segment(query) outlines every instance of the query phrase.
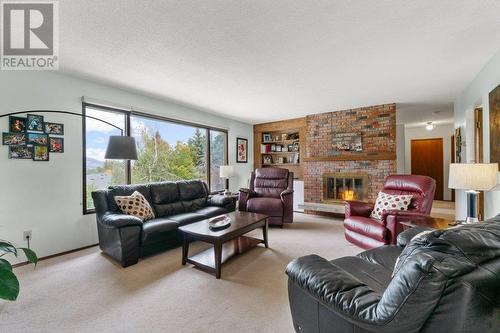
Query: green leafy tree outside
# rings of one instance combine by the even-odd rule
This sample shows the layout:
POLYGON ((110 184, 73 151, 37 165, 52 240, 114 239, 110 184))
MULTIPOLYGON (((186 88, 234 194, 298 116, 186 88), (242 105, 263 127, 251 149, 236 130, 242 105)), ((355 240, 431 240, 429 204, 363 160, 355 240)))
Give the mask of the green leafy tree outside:
MULTIPOLYGON (((147 183, 161 181, 173 181, 186 179, 207 179, 206 170, 206 150, 207 140, 206 133, 197 128, 194 134, 187 142, 179 141, 172 145, 162 138, 158 130, 151 135, 145 128, 137 139, 138 145, 138 160, 132 162, 132 183, 147 183)), ((218 190, 224 188, 224 183, 219 177, 219 165, 223 165, 225 160, 225 134, 213 131, 210 139, 211 161, 211 178, 212 187, 218 190)), ((107 160, 102 166, 91 170, 100 173, 111 175, 110 185, 121 184, 126 182, 124 162, 107 160)), ((91 192, 97 189, 94 184, 87 184, 87 207, 93 207, 91 192)))

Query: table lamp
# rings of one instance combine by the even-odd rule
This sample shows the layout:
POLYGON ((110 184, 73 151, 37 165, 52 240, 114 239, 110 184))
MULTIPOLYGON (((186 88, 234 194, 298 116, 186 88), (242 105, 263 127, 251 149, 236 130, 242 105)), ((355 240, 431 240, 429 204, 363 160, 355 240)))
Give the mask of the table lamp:
POLYGON ((496 163, 487 164, 481 163, 451 163, 449 171, 449 188, 454 189, 461 189, 466 190, 467 196, 467 214, 466 223, 473 223, 478 222, 478 191, 489 191, 497 185, 498 181, 498 164, 496 163))
MULTIPOLYGON (((233 165, 224 165, 220 166, 220 178, 224 178, 229 179, 235 176, 235 170, 233 165)), ((231 194, 228 188, 228 182, 226 182, 225 191, 224 190, 224 195, 229 195, 231 194)))

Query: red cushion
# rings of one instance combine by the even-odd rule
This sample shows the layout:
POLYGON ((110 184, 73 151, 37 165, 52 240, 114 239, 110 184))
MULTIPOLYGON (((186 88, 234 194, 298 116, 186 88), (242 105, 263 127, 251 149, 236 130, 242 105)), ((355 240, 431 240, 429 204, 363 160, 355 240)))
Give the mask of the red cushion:
POLYGON ((283 205, 281 199, 265 197, 259 197, 255 198, 248 199, 247 206, 247 211, 252 212, 265 214, 271 216, 283 216, 283 205))
POLYGON ((387 230, 385 226, 381 223, 374 220, 370 218, 357 216, 353 216, 344 220, 344 225, 346 229, 350 230, 377 240, 381 242, 385 242, 387 230))

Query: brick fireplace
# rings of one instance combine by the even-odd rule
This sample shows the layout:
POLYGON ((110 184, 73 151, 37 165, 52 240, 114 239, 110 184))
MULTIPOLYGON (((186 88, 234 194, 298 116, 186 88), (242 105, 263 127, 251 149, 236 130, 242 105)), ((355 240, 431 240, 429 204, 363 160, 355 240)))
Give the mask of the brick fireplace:
POLYGON ((396 172, 396 104, 387 104, 307 116, 306 156, 304 160, 304 196, 305 202, 316 203, 326 203, 341 202, 352 197, 357 200, 373 202, 376 198, 377 193, 381 190, 385 177, 396 172), (338 134, 348 132, 361 134, 362 150, 339 150, 334 143, 338 134))

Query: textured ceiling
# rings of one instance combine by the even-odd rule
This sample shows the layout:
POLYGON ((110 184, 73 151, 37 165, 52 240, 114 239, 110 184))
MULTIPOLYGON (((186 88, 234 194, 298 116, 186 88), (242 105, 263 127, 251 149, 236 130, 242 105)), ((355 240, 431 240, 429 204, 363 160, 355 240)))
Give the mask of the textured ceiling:
POLYGON ((452 102, 500 47, 500 1, 470 0, 367 1, 361 0, 292 1, 274 0, 223 1, 209 0, 188 1, 60 0, 60 70, 64 72, 181 103, 250 123, 256 123, 361 106, 395 102, 401 105, 400 122, 420 122, 451 115, 452 102))

